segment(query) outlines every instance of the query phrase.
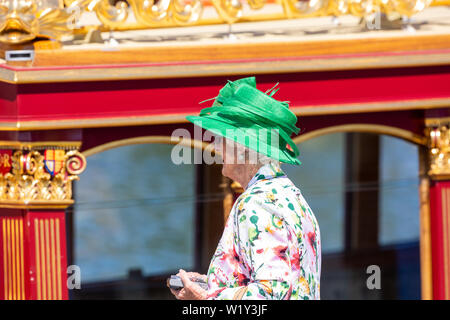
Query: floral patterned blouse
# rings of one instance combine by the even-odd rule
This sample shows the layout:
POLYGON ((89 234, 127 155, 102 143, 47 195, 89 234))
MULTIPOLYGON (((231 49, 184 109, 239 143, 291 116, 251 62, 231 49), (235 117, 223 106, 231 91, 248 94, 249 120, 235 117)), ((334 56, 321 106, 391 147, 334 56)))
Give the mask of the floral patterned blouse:
POLYGON ((267 164, 260 168, 243 192, 233 205, 223 233, 208 270, 208 299, 233 299, 238 292, 245 290, 242 299, 320 299, 321 244, 319 227, 316 218, 298 188, 288 179, 279 166, 267 164))

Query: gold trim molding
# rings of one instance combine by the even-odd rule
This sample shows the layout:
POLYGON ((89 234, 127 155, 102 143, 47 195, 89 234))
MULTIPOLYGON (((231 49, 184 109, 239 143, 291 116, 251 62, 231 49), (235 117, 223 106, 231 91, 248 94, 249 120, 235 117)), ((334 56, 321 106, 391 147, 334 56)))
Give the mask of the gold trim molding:
MULTIPOLYGON (((26 2, 13 2, 5 1, 0 16, 0 41, 9 44, 21 44, 39 37, 61 40, 65 36, 73 34, 75 29, 80 33, 80 28, 92 26, 77 20, 85 16, 86 12, 95 13, 96 23, 108 30, 115 30, 134 27, 145 28, 166 27, 198 25, 208 19, 208 15, 203 16, 203 1, 199 0, 184 1, 180 0, 163 0, 155 1, 133 0, 110 2, 106 0, 60 0, 55 3, 45 2, 37 2, 32 5, 26 2), (127 24, 129 13, 133 13, 136 23, 127 24)), ((391 19, 395 19, 402 15, 409 17, 422 11, 433 3, 433 0, 369 0, 357 2, 350 2, 342 0, 323 0, 317 1, 307 0, 300 6, 296 0, 281 0, 269 5, 277 7, 276 11, 282 11, 282 17, 286 19, 328 16, 338 16, 349 14, 372 22, 376 13, 384 13, 391 19)), ((220 0, 212 0, 211 3, 221 22, 231 24, 244 20, 252 15, 243 10, 243 5, 242 1, 220 0)), ((268 0, 249 0, 245 2, 251 10, 255 11, 269 6, 268 0)), ((260 14, 252 19, 263 20, 269 19, 265 15, 260 14)))
POLYGON ((58 149, 71 150, 79 149, 81 146, 81 141, 58 141, 32 142, 10 141, 6 141, 0 140, 0 149, 9 148, 13 149, 30 150, 58 149))
POLYGON ((432 263, 431 231, 430 204, 430 180, 427 172, 429 164, 428 155, 428 149, 425 145, 424 147, 419 147, 419 187, 420 217, 420 262, 421 284, 421 296, 422 300, 432 300, 433 298, 432 263))
MULTIPOLYGON (((82 173, 86 166, 86 160, 83 154, 76 150, 65 151, 60 144, 44 150, 10 150, 4 149, 0 150, 0 168, 2 172, 0 175, 0 207, 13 208, 65 208, 73 203, 72 194, 72 181, 79 179, 78 175, 82 173)), ((69 149, 74 146, 68 146, 69 149)))
MULTIPOLYGON (((99 67, 80 68, 75 71, 71 68, 46 68, 42 70, 20 68, 18 69, 0 67, 0 81, 13 84, 32 83, 89 81, 120 80, 159 79, 171 78, 198 77, 265 74, 270 73, 281 73, 327 71, 387 68, 400 67, 447 65, 450 63, 450 55, 446 53, 426 53, 422 54, 404 54, 373 56, 349 57, 335 57, 331 59, 327 57, 319 57, 303 59, 290 59, 262 61, 247 61, 239 62, 229 61, 225 62, 184 64, 180 65, 178 61, 168 65, 135 65, 111 67, 99 67)), ((66 54, 71 54, 69 49, 66 54)))
POLYGON ((8 201, 0 200, 0 208, 24 209, 64 209, 74 203, 74 200, 60 201, 57 202, 53 201, 44 201, 34 200, 29 202, 23 201, 8 201))
MULTIPOLYGON (((429 118, 425 119, 425 125, 428 127, 437 127, 450 124, 450 117, 445 117, 441 118, 429 118)), ((450 105, 449 106, 450 108, 450 105)))
POLYGON ((412 143, 419 145, 427 145, 427 137, 418 135, 406 130, 388 126, 383 125, 365 124, 348 124, 346 125, 341 125, 324 128, 315 130, 311 132, 295 137, 293 140, 296 145, 303 142, 323 135, 342 132, 364 132, 369 133, 382 134, 391 136, 403 139, 412 143))
POLYGON ((180 144, 180 145, 204 150, 209 148, 213 148, 213 144, 193 139, 167 136, 144 136, 142 137, 137 137, 117 140, 94 147, 86 150, 82 152, 85 157, 88 157, 93 155, 99 153, 112 149, 125 146, 140 144, 174 144, 172 145, 180 144))

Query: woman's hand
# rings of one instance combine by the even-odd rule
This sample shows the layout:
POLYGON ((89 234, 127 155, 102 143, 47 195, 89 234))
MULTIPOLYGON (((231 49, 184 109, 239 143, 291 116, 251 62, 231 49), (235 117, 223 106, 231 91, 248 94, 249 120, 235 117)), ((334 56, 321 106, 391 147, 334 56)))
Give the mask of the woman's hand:
MULTIPOLYGON (((198 278, 206 282, 207 282, 207 276, 196 272, 185 272, 187 275, 189 279, 196 278, 198 278)), ((181 270, 184 272, 184 270, 180 269, 181 270)))
POLYGON ((200 278, 206 282, 206 275, 202 275, 196 272, 187 272, 181 269, 180 269, 178 275, 181 279, 183 283, 184 288, 180 290, 176 290, 170 289, 170 290, 175 297, 180 300, 206 300, 207 296, 207 291, 202 288, 194 282, 189 279, 192 278, 200 278))

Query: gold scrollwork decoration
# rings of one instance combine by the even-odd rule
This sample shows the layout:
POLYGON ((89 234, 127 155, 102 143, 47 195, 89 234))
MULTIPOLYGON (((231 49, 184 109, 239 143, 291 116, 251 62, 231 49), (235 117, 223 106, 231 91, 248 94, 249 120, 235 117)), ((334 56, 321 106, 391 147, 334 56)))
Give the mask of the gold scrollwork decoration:
POLYGON ((282 0, 282 4, 285 15, 288 18, 298 18, 305 17, 318 16, 326 14, 327 9, 330 5, 330 0, 309 0, 305 1, 293 0, 282 0))
POLYGON ((110 4, 109 0, 101 0, 97 1, 95 6, 88 6, 89 11, 95 11, 97 17, 102 24, 110 26, 112 28, 122 25, 127 19, 129 10, 128 9, 128 4, 124 1, 118 1, 113 5, 110 4))
POLYGON ((171 0, 158 0, 160 1, 148 0, 140 1, 130 0, 129 2, 134 14, 137 21, 142 24, 150 27, 159 25, 161 21, 167 19, 171 0))
POLYGON ((251 9, 255 10, 259 10, 259 9, 263 8, 267 1, 265 0, 248 0, 248 3, 251 9))
MULTIPOLYGON (((47 0, 0 0, 0 42, 13 44, 26 42, 38 37, 58 39, 65 35, 70 34, 74 28, 74 21, 81 13, 82 8, 77 0, 65 7, 62 2, 47 0)), ((86 4, 91 1, 83 0, 86 4)))
MULTIPOLYGON (((75 29, 83 27, 79 24, 82 15, 87 11, 94 12, 105 29, 114 30, 132 28, 193 25, 201 21, 203 12, 203 0, 0 0, 0 42, 11 44, 23 43, 39 37, 59 39, 63 36, 72 34, 75 29), (131 11, 136 20, 137 24, 127 23, 131 11)), ((283 9, 283 15, 286 19, 329 15, 336 16, 348 14, 366 18, 378 12, 397 17, 403 16, 408 18, 429 6, 437 3, 442 5, 442 0, 277 0, 283 9)), ((243 0, 212 0, 212 4, 220 19, 228 24, 233 24, 243 18, 243 0)), ((248 7, 253 10, 261 9, 267 4, 267 0, 247 0, 248 7)))
POLYGON ((409 17, 422 11, 431 4, 432 0, 391 0, 392 6, 394 11, 402 15, 409 17))
MULTIPOLYGON (((203 6, 201 0, 194 0, 189 3, 186 3, 182 0, 161 0, 157 1, 151 0, 127 0, 137 21, 142 24, 151 27, 174 24, 177 25, 185 25, 197 22, 201 17, 203 10, 203 6)), ((111 24, 103 23, 111 28, 111 24)))
POLYGON ((200 19, 203 11, 203 6, 201 1, 199 0, 192 1, 190 4, 186 4, 183 0, 173 0, 171 4, 171 9, 170 11, 172 20, 179 25, 186 25, 194 23, 200 19))
POLYGON ((238 0, 212 0, 212 2, 218 14, 222 19, 224 21, 229 24, 235 23, 237 21, 242 17, 243 9, 241 2, 238 0))
POLYGON ((374 0, 350 0, 348 6, 348 11, 353 15, 359 17, 364 17, 376 11, 380 11, 380 8, 376 6, 376 4, 374 0))
POLYGON ((336 0, 332 1, 329 1, 327 9, 327 13, 330 15, 335 16, 339 16, 343 15, 347 13, 349 9, 349 4, 350 0, 336 0))
POLYGON ((0 174, 0 206, 37 206, 41 205, 50 206, 55 205, 66 206, 73 202, 72 197, 72 181, 79 179, 78 175, 82 173, 86 166, 86 158, 77 150, 72 150, 64 154, 62 165, 58 171, 53 174, 49 173, 45 166, 45 157, 39 150, 32 150, 25 154, 21 149, 13 152, 11 159, 11 171, 4 174, 0 174))
POLYGON ((76 150, 72 150, 72 151, 67 152, 65 157, 66 161, 66 166, 67 172, 71 175, 77 175, 81 174, 84 170, 86 166, 86 160, 84 155, 76 150))

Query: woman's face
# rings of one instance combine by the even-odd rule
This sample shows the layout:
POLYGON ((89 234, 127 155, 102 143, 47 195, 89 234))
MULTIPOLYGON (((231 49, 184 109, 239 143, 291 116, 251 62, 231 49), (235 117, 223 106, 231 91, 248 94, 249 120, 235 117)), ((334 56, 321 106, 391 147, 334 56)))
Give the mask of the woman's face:
POLYGON ((242 164, 237 164, 235 152, 234 143, 220 136, 215 136, 214 143, 214 147, 215 151, 220 153, 222 155, 223 163, 222 173, 223 175, 232 179, 235 179, 235 173, 238 166, 242 166, 242 164))

